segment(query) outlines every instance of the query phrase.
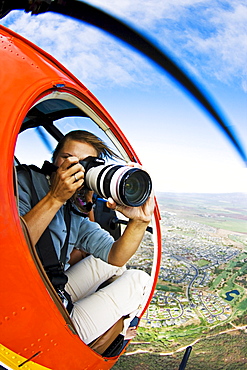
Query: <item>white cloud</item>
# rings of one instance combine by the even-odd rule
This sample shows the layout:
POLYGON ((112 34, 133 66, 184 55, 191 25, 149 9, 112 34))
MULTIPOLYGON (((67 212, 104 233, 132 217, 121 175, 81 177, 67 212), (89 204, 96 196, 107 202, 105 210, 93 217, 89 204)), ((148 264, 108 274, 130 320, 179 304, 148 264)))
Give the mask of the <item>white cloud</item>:
MULTIPOLYGON (((236 83, 246 91, 247 65, 246 61, 247 49, 247 33, 246 29, 247 19, 247 6, 243 0, 227 0, 223 3, 216 0, 206 4, 204 0, 134 0, 90 0, 90 4, 101 7, 114 14, 127 22, 131 22, 135 28, 143 30, 146 35, 150 35, 166 48, 171 51, 184 66, 199 78, 216 78, 224 83, 236 83)), ((137 54, 125 48, 118 42, 95 29, 67 18, 50 13, 37 16, 32 16, 17 11, 14 16, 10 15, 6 18, 10 28, 26 37, 46 50, 67 67, 90 88, 116 84, 121 86, 155 84, 167 84, 167 79, 160 77, 146 61, 137 54)))
POLYGON ((165 0, 155 0, 157 1, 149 0, 121 0, 123 1, 115 0, 89 0, 88 3, 111 13, 118 16, 124 20, 129 19, 132 23, 138 27, 146 28, 147 26, 152 27, 156 24, 156 22, 166 18, 170 19, 179 17, 177 16, 183 11, 184 7, 199 4, 203 2, 203 0, 165 0))
POLYGON ((247 6, 245 1, 241 0, 227 0, 223 2, 215 0, 210 2, 206 2, 202 0, 159 0, 155 1, 149 0, 136 0, 132 2, 128 0, 91 0, 89 3, 112 12, 120 17, 131 21, 133 25, 153 35, 163 45, 180 59, 182 63, 194 74, 199 76, 200 74, 207 78, 215 78, 224 83, 230 83, 234 82, 240 86, 245 92, 247 83, 247 6))
POLYGON ((131 87, 132 84, 141 85, 147 85, 153 83, 159 83, 163 77, 158 76, 152 67, 141 57, 136 53, 128 49, 114 39, 106 35, 95 28, 62 16, 49 13, 40 15, 38 17, 18 11, 9 15, 5 21, 9 28, 33 42, 52 55, 66 67, 88 87, 92 89, 114 85, 131 87))
POLYGON ((247 6, 242 4, 236 4, 236 7, 230 10, 221 10, 220 12, 216 12, 211 9, 208 15, 208 22, 210 26, 214 28, 214 32, 207 37, 203 38, 199 32, 187 32, 187 42, 186 47, 194 55, 196 59, 202 62, 202 68, 207 75, 215 76, 217 79, 226 83, 232 83, 234 80, 239 82, 245 92, 246 91, 247 75, 247 6))

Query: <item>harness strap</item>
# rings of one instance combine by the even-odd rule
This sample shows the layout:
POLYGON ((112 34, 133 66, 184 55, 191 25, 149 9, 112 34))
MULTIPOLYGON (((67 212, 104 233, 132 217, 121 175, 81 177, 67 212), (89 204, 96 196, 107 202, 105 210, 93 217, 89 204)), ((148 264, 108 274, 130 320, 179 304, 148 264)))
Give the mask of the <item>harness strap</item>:
MULTIPOLYGON (((56 290, 59 296, 62 300, 65 306, 69 313, 72 311, 73 305, 70 295, 65 291, 65 286, 68 280, 67 276, 64 272, 64 268, 68 247, 70 228, 71 219, 70 210, 70 201, 67 201, 65 208, 65 216, 64 216, 67 229, 67 233, 65 241, 61 251, 61 257, 59 261, 50 232, 49 228, 47 227, 41 236, 36 245, 36 249, 43 266, 52 284, 56 290)), ((29 165, 22 165, 17 167, 17 171, 22 169, 26 170, 29 174, 31 182, 31 206, 34 207, 39 201, 36 190, 34 186, 32 175, 29 165)), ((39 168, 35 166, 30 166, 33 170, 38 172, 43 173, 39 168)))
POLYGON ((69 200, 68 200, 64 208, 64 218, 66 226, 67 232, 65 241, 61 251, 60 260, 63 265, 65 265, 66 257, 68 248, 70 232, 71 220, 70 206, 71 204, 69 200))

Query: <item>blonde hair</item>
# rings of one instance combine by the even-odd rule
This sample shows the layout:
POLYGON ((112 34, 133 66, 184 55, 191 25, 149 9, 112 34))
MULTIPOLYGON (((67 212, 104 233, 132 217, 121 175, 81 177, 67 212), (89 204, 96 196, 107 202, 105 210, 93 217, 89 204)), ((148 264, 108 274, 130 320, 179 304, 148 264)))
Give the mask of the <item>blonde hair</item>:
POLYGON ((72 140, 81 142, 89 144, 96 150, 97 154, 98 157, 104 159, 111 159, 116 158, 121 159, 121 157, 115 153, 112 149, 110 149, 104 141, 92 133, 84 130, 76 130, 70 132, 66 134, 63 138, 57 145, 53 153, 52 161, 54 163, 59 152, 63 147, 64 146, 66 141, 68 140, 72 140))

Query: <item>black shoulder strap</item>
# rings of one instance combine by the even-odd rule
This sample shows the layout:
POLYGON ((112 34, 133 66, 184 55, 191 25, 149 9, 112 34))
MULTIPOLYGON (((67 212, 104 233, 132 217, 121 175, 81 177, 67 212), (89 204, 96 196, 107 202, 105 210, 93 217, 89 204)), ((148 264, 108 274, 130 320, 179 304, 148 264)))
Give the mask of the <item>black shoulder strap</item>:
MULTIPOLYGON (((50 265, 53 266, 57 264, 58 260, 57 254, 56 254, 54 246, 49 229, 47 227, 37 243, 36 246, 37 251, 42 263, 45 268, 50 265)), ((22 165, 17 167, 17 171, 19 171, 19 169, 23 169, 28 172, 31 182, 31 203, 32 209, 39 201, 36 190, 33 183, 32 173, 30 169, 30 167, 34 170, 38 172, 41 172, 39 168, 35 166, 36 167, 32 166, 22 165)))
MULTIPOLYGON (((36 245, 37 251, 43 265, 46 268, 57 265, 59 263, 50 232, 48 227, 40 237, 40 238, 36 245)), ((65 265, 66 257, 67 253, 70 230, 71 214, 70 216, 70 203, 69 201, 66 203, 64 217, 67 230, 67 234, 66 237, 65 242, 62 248, 61 253, 60 261, 63 267, 65 265)), ((31 206, 34 207, 39 201, 33 180, 32 175, 31 169, 37 172, 44 173, 43 169, 44 165, 41 169, 33 165, 29 166, 25 165, 20 165, 22 166, 18 166, 17 171, 21 169, 26 170, 29 174, 31 182, 31 206)))
MULTIPOLYGON (((68 278, 64 273, 64 266, 68 247, 68 243, 70 228, 70 221, 69 202, 67 202, 65 221, 67 228, 67 234, 65 242, 61 252, 61 260, 59 261, 52 239, 48 226, 44 231, 36 245, 36 249, 40 259, 51 282, 56 289, 64 290, 64 287, 67 282, 68 278)), ((17 172, 21 169, 26 170, 29 174, 31 182, 31 204, 33 208, 39 201, 35 187, 34 187, 32 175, 30 168, 26 165, 22 165, 17 167, 17 172)), ((41 172, 41 170, 34 166, 31 166, 32 169, 41 172)))
POLYGON ((67 232, 65 241, 63 246, 61 250, 60 261, 63 264, 61 265, 65 265, 68 248, 70 232, 71 220, 71 212, 70 214, 71 204, 69 200, 68 200, 64 208, 64 218, 66 226, 67 232))
MULTIPOLYGON (((65 220, 67 231, 66 239, 61 252, 61 261, 59 261, 52 239, 48 226, 44 231, 36 245, 36 249, 40 259, 49 278, 52 284, 56 290, 59 296, 66 308, 69 313, 71 313, 73 306, 70 295, 66 292, 65 288, 68 278, 64 272, 64 266, 68 247, 68 243, 70 230, 70 203, 68 200, 65 213, 65 220)), ((26 170, 29 174, 31 182, 31 204, 33 208, 39 201, 36 190, 33 183, 32 173, 28 165, 22 165, 17 167, 17 172, 22 169, 26 170)), ((38 167, 34 166, 30 166, 33 170, 39 172, 44 173, 38 167)))

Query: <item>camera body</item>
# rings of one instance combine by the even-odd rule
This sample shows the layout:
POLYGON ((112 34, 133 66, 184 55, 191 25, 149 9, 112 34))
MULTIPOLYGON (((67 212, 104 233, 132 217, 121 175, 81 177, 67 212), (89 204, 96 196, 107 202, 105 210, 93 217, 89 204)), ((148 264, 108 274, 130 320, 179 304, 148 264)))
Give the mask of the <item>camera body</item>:
POLYGON ((101 165, 105 165, 105 160, 98 157, 89 156, 84 159, 85 160, 80 160, 79 163, 84 167, 85 171, 85 173, 91 168, 96 167, 101 165))
POLYGON ((148 173, 138 168, 118 164, 114 165, 110 164, 105 166, 105 161, 100 158, 90 156, 78 162, 85 168, 84 185, 87 189, 92 190, 101 197, 106 199, 110 197, 118 204, 134 207, 140 206, 145 203, 151 193, 152 187, 151 179, 148 173))

